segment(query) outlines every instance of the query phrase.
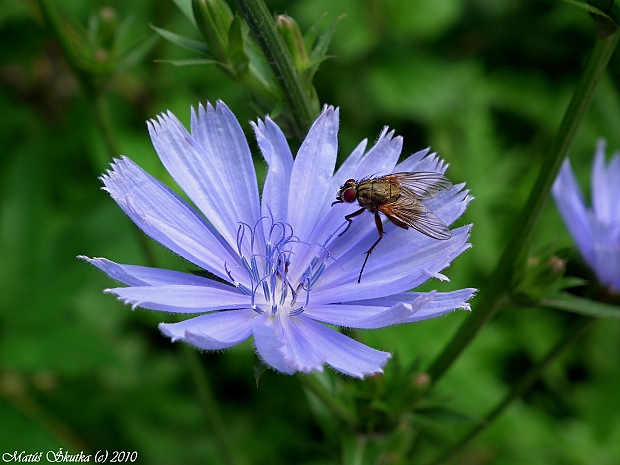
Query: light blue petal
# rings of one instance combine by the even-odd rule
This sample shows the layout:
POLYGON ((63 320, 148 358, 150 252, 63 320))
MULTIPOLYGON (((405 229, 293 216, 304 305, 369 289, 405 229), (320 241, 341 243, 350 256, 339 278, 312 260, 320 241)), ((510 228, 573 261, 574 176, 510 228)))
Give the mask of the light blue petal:
POLYGON ((263 314, 252 320, 252 327, 257 351, 262 360, 267 364, 279 371, 290 375, 296 372, 322 371, 323 360, 319 357, 296 327, 291 322, 288 316, 279 314, 274 316, 263 314))
POLYGON ((447 280, 440 272, 451 264, 452 260, 471 246, 467 243, 470 227, 466 226, 452 230, 452 238, 445 241, 436 240, 410 230, 406 230, 390 225, 382 241, 369 258, 360 283, 356 282, 365 257, 365 252, 376 239, 369 238, 367 242, 363 241, 354 249, 341 256, 336 256, 339 264, 345 271, 333 264, 326 268, 312 291, 312 303, 348 302, 393 295, 417 287, 432 277, 447 280))
MULTIPOLYGON (((364 153, 368 141, 364 138, 344 161, 333 176, 330 187, 327 189, 332 193, 331 202, 335 201, 341 185, 349 179, 353 178, 364 153)), ((305 238, 305 240, 322 244, 331 232, 330 228, 325 228, 326 224, 332 224, 338 216, 336 213, 337 209, 330 208, 327 212, 315 226, 310 236, 305 238)), ((345 205, 353 211, 353 205, 345 205)))
POLYGON ((345 181, 353 177, 354 174, 358 167, 367 146, 367 139, 363 139, 342 163, 334 175, 332 185, 335 198, 338 189, 345 181))
POLYGON ((363 278, 371 283, 375 278, 380 282, 384 281, 386 276, 400 285, 407 285, 406 289, 410 289, 422 284, 431 276, 441 280, 449 280, 439 273, 449 266, 452 261, 472 246, 468 242, 471 226, 469 225, 452 230, 452 236, 450 240, 441 241, 430 238, 414 231, 406 231, 395 227, 391 232, 392 237, 376 248, 368 262, 363 278))
POLYGON ((269 218, 272 214, 275 221, 286 221, 288 213, 288 192, 293 164, 293 158, 285 136, 278 126, 267 116, 265 123, 259 120, 256 125, 252 123, 261 152, 268 166, 268 170, 262 193, 262 216, 269 218))
POLYGON ((132 265, 119 264, 104 258, 91 258, 84 256, 78 256, 78 258, 83 259, 103 271, 111 278, 130 286, 152 286, 175 285, 202 286, 214 287, 229 290, 230 286, 199 276, 188 273, 184 273, 170 270, 132 265))
POLYGON ((620 189, 620 154, 616 153, 612 156, 607 167, 605 161, 605 154, 606 142, 603 138, 598 141, 593 164, 592 179, 591 183, 592 187, 592 197, 593 209, 597 218, 604 223, 608 225, 612 225, 620 223, 620 189))
POLYGON ((447 171, 448 165, 445 161, 438 157, 435 152, 429 153, 430 148, 426 148, 411 155, 396 166, 394 170, 396 172, 435 172, 443 174, 447 171))
MULTIPOLYGON (((306 244, 315 244, 319 247, 328 244, 327 249, 332 253, 333 242, 341 232, 345 229, 346 225, 345 216, 356 211, 360 208, 358 204, 339 203, 331 207, 315 226, 310 235, 302 239, 306 244)), ((294 250, 295 256, 295 260, 298 265, 295 269, 301 273, 298 275, 292 275, 292 278, 299 279, 302 273, 310 263, 318 251, 316 247, 299 247, 294 250)), ((368 217, 370 221, 368 225, 367 234, 370 230, 370 223, 374 226, 374 222, 369 214, 368 217)), ((335 200, 337 189, 335 187, 333 200, 335 200)), ((354 243, 348 243, 351 247, 354 243)))
MULTIPOLYGON (((620 199, 620 153, 614 151, 614 153, 608 164, 607 174, 608 178, 608 184, 610 187, 610 198, 615 199, 620 199)), ((617 227, 620 227, 620 201, 612 202, 611 218, 610 216, 611 223, 617 227)))
POLYGON ((613 228, 608 224, 594 218, 590 223, 592 227, 593 245, 593 262, 592 267, 598 279, 598 281, 610 287, 616 291, 620 291, 620 224, 613 228))
POLYGON ((424 305, 405 322, 415 322, 444 315, 457 309, 472 310, 468 302, 478 290, 472 288, 468 288, 459 290, 447 292, 440 292, 432 291, 427 293, 411 292, 405 292, 381 298, 350 302, 350 305, 371 306, 383 305, 388 306, 395 305, 399 303, 413 303, 422 297, 424 298, 424 305))
MULTIPOLYGON (((394 132, 393 130, 388 133, 388 129, 386 126, 382 131, 376 143, 362 159, 353 176, 354 179, 359 180, 366 177, 373 176, 382 176, 392 173, 400 155, 402 150, 403 140, 400 136, 394 137, 394 132)), ((341 180, 342 183, 347 180, 341 180)))
POLYGON ((224 279, 228 279, 223 263, 238 264, 238 258, 205 221, 190 206, 167 187, 151 176, 126 157, 114 161, 111 169, 101 177, 106 190, 122 209, 142 231, 158 242, 186 259, 224 279))
POLYGON ((291 318, 287 313, 280 312, 278 315, 286 342, 281 351, 283 355, 284 362, 289 366, 294 367, 296 371, 306 373, 313 371, 317 371, 322 372, 326 358, 319 351, 315 350, 312 343, 308 339, 307 335, 303 333, 296 324, 304 318, 294 317, 291 318))
POLYGON ((295 321, 300 331, 313 347, 316 352, 322 355, 328 365, 343 373, 360 379, 372 375, 383 373, 382 368, 391 356, 389 353, 371 348, 309 318, 299 317, 295 321))
POLYGON ((306 241, 315 226, 328 209, 334 197, 334 193, 330 191, 337 154, 337 136, 339 120, 339 110, 332 107, 326 107, 310 129, 296 157, 291 174, 290 188, 288 192, 288 222, 292 227, 295 235, 306 241))
POLYGON ((364 329, 375 329, 398 324, 404 323, 411 320, 415 315, 432 297, 424 296, 418 296, 417 300, 410 302, 397 302, 389 306, 358 305, 352 304, 309 304, 303 315, 315 320, 344 327, 364 329))
POLYGON ((148 129, 154 146, 163 164, 178 184, 230 245, 236 244, 237 231, 241 222, 254 226, 260 216, 260 210, 256 177, 248 145, 238 122, 230 111, 224 104, 220 103, 215 111, 209 104, 206 111, 201 105, 197 114, 192 111, 192 132, 191 136, 176 117, 169 112, 148 123, 148 129))
POLYGON ((586 208, 582 193, 573 174, 568 158, 564 161, 559 174, 552 188, 552 194, 558 209, 571 235, 584 259, 589 263, 591 267, 594 267, 594 260, 592 246, 592 235, 589 214, 586 208))
POLYGON ((174 342, 179 340, 187 342, 201 349, 208 350, 218 350, 228 348, 246 340, 252 334, 250 320, 258 314, 250 309, 242 309, 210 313, 186 320, 182 322, 169 324, 165 323, 159 324, 159 329, 174 342))
POLYGON ((253 335, 257 352, 263 362, 272 367, 278 371, 291 375, 295 373, 296 369, 285 362, 282 348, 286 345, 286 343, 280 323, 279 319, 271 318, 269 314, 263 313, 251 321, 253 335))
POLYGON ((139 307, 149 309, 180 313, 201 313, 215 310, 243 308, 250 306, 250 298, 246 295, 239 292, 233 287, 229 285, 229 289, 223 289, 218 285, 217 287, 182 285, 167 285, 165 286, 155 286, 133 287, 106 289, 105 292, 115 294, 127 304, 131 304, 133 308, 139 307))
POLYGON ((445 224, 449 226, 462 216, 469 204, 475 198, 469 194, 469 189, 464 189, 465 183, 454 185, 450 190, 440 192, 436 196, 424 201, 425 205, 441 219, 445 224))
POLYGON ((610 185, 605 164, 605 150, 607 143, 605 139, 599 139, 596 150, 593 165, 591 186, 592 192, 592 203, 595 214, 598 219, 607 224, 611 223, 612 214, 612 210, 620 199, 611 197, 612 186, 610 185))

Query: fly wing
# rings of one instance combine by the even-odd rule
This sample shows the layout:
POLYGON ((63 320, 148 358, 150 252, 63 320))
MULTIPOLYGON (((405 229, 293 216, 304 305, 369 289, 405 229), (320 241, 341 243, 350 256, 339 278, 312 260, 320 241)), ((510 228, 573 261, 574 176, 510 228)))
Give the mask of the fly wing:
POLYGON ((391 183, 406 188, 415 194, 417 198, 422 200, 430 198, 434 196, 441 191, 450 189, 452 185, 451 181, 441 174, 433 172, 401 172, 388 175, 383 178, 387 180, 391 183))
POLYGON ((413 228, 422 233, 432 238, 439 240, 446 240, 451 238, 451 232, 444 222, 426 206, 422 203, 416 195, 406 189, 401 189, 401 195, 395 202, 379 206, 378 210, 382 212, 391 220, 398 225, 399 222, 413 228))

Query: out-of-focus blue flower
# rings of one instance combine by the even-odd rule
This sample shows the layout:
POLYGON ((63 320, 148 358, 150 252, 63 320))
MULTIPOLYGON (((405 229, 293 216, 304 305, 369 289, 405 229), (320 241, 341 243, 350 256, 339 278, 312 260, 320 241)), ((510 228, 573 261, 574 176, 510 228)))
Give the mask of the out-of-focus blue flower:
POLYGON ((591 181, 593 209, 587 208, 580 188, 575 178, 569 160, 565 161, 555 182, 552 191, 556 204, 581 255, 594 272, 600 282, 616 293, 620 292, 620 153, 615 152, 606 168, 605 163, 605 155, 606 141, 601 138, 598 142, 594 159, 591 181))
MULTIPOLYGON (((140 266, 118 264, 102 258, 83 258, 127 286, 106 290, 132 306, 181 314, 199 314, 179 323, 160 323, 160 330, 174 341, 181 340, 206 351, 231 347, 253 336, 256 349, 263 362, 283 373, 322 371, 324 363, 347 375, 360 378, 380 372, 391 354, 368 347, 324 324, 369 329, 417 321, 443 315, 457 308, 469 309, 468 301, 475 289, 464 289, 451 292, 406 292, 431 278, 448 279, 440 273, 457 256, 468 248, 469 225, 454 229, 450 240, 441 241, 387 224, 385 237, 370 257, 361 283, 356 282, 366 251, 378 236, 372 215, 361 215, 343 236, 344 216, 358 205, 331 206, 339 187, 346 179, 402 171, 446 171, 447 165, 426 149, 397 164, 403 140, 384 129, 373 148, 365 153, 366 141, 361 142, 334 175, 337 154, 338 110, 327 106, 313 125, 294 160, 282 131, 270 118, 252 125, 268 170, 261 198, 249 147, 238 121, 223 102, 192 110, 190 134, 170 111, 147 123, 153 144, 164 165, 195 206, 197 210, 126 157, 116 159, 102 179, 106 190, 132 220, 152 238, 226 283, 191 274, 140 266)), ((448 226, 461 216, 471 198, 461 183, 425 202, 448 226)))

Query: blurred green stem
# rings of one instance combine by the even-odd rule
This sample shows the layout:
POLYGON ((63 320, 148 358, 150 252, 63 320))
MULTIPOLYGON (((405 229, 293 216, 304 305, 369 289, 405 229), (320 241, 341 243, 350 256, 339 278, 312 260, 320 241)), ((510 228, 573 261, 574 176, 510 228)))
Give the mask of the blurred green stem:
POLYGON ((206 418, 211 427, 215 437, 215 444, 219 447, 224 463, 231 465, 237 465, 246 463, 237 452, 237 448, 233 445, 230 435, 227 432, 223 417, 219 409, 203 367, 200 361, 199 356, 195 349, 185 344, 181 344, 183 352, 195 382, 199 396, 205 410, 206 418))
POLYGON ((574 324, 570 331, 553 347, 546 357, 533 367, 521 378, 502 402, 494 409, 456 445, 434 462, 433 465, 438 465, 448 460, 453 457, 478 435, 482 431, 487 427, 515 401, 528 392, 541 375, 564 351, 575 343, 593 324, 598 319, 589 317, 580 317, 574 324))
POLYGON ((529 244, 534 226, 537 221, 564 159, 567 155, 581 121, 590 105, 597 85, 602 77, 620 36, 616 28, 612 33, 597 34, 593 50, 584 69, 555 139, 544 160, 539 176, 515 226, 511 237, 488 283, 481 290, 476 307, 459 328, 451 340, 430 366, 428 370, 432 383, 436 383, 475 337, 479 330, 489 321, 508 299, 512 276, 529 244))
POLYGON ((110 159, 116 158, 121 154, 117 144, 106 98, 102 93, 99 93, 90 99, 94 115, 99 131, 102 136, 110 159))
POLYGON ((53 438, 63 447, 74 453, 81 451, 86 455, 90 454, 90 449, 73 430, 69 424, 63 422, 61 418, 57 416, 36 400, 35 396, 30 395, 30 390, 25 384, 26 382, 22 374, 6 372, 0 374, 0 395, 8 401, 12 406, 26 417, 38 424, 53 438))
POLYGON ((252 33, 265 56, 277 79, 280 84, 286 99, 291 109, 294 119, 296 136, 302 141, 317 115, 313 111, 309 97, 305 90, 292 58, 281 36, 276 29, 274 20, 263 0, 237 0, 237 4, 252 33))
POLYGON ((358 419, 354 410, 350 409, 340 401, 340 399, 327 389, 326 389, 313 373, 308 374, 297 374, 296 376, 301 385, 315 395, 337 416, 346 422, 349 426, 354 427, 358 425, 358 419))
POLYGON ((355 434, 357 435, 347 435, 342 441, 343 445, 342 450, 342 465, 361 465, 372 462, 366 455, 366 450, 368 441, 365 435, 355 434))

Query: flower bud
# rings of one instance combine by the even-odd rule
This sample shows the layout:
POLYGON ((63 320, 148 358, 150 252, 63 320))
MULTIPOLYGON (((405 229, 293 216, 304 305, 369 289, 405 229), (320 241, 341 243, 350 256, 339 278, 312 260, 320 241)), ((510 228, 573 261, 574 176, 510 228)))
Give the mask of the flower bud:
POLYGON ((564 274, 566 266, 566 261, 557 256, 552 253, 545 252, 539 257, 528 257, 520 282, 516 285, 512 296, 518 301, 527 305, 534 304, 557 290, 559 281, 564 274))
POLYGON ((228 37, 229 29, 233 20, 233 15, 227 3, 223 0, 192 0, 192 7, 197 26, 205 40, 209 49, 210 54, 223 62, 227 62, 228 42, 228 37))
POLYGON ((286 45, 293 59, 297 70, 300 75, 308 68, 309 62, 309 56, 301 30, 295 20, 289 16, 285 15, 278 15, 276 19, 276 27, 283 38, 286 45))

